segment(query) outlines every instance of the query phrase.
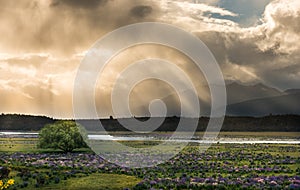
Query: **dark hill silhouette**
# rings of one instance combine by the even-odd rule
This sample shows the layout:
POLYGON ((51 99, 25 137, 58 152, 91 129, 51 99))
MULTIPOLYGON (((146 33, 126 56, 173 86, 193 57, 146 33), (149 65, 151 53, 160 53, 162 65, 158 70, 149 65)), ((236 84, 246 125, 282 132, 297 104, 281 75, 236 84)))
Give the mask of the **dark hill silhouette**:
POLYGON ((54 123, 56 120, 53 119, 48 117, 42 116, 19 115, 17 114, 9 114, 5 115, 4 114, 0 115, 0 130, 9 130, 28 131, 35 131, 40 130, 43 126, 47 124, 54 123))
MULTIPOLYGON (((253 85, 243 85, 236 82, 226 84, 227 101, 227 105, 230 105, 248 101, 257 99, 266 98, 276 97, 288 94, 286 92, 282 92, 274 88, 272 88, 260 83, 253 85)), ((209 87, 204 85, 205 86, 200 86, 195 87, 200 90, 202 94, 199 97, 199 101, 201 109, 201 115, 208 116, 210 112, 210 108, 211 102, 210 98, 206 99, 202 97, 209 97, 209 87)), ((181 101, 176 101, 175 94, 176 93, 172 93, 163 98, 163 100, 174 113, 180 113, 180 109, 179 102, 181 101)), ((254 115, 264 116, 270 113, 258 114, 254 113, 254 115)), ((280 114, 287 114, 295 112, 292 112, 289 111, 285 113, 280 111, 280 114)), ((287 92, 295 92, 296 90, 291 89, 287 92)), ((181 93, 188 93, 190 90, 186 90, 181 93)), ((239 115, 238 112, 234 112, 233 116, 234 115, 239 115)), ((172 113, 167 113, 172 116, 172 113)), ((244 116, 243 112, 241 115, 244 116)), ((238 110, 237 108, 234 109, 238 110)), ((252 116, 252 114, 249 115, 252 116)))
POLYGON ((287 94, 293 94, 300 93, 300 89, 290 89, 283 91, 287 94))
POLYGON ((234 82, 226 85, 227 97, 227 105, 250 100, 254 99, 270 97, 284 95, 284 93, 274 88, 272 88, 260 83, 253 85, 249 85, 247 86, 234 82))
MULTIPOLYGON (((263 117, 232 117, 226 116, 223 126, 221 131, 275 131, 296 132, 300 132, 300 115, 270 115, 263 117)), ((0 130, 21 131, 39 131, 44 125, 55 122, 57 120, 43 116, 13 115, 5 115, 1 114, 0 117, 0 130)), ((101 119, 101 123, 107 131, 129 131, 117 122, 118 120, 111 118, 109 119, 101 119)), ((176 130, 180 118, 176 117, 167 117, 164 122, 156 131, 172 131, 176 130)), ((80 123, 84 123, 88 130, 99 130, 98 124, 94 126, 94 121, 98 120, 81 120, 80 123)), ((198 124, 197 131, 205 131, 209 118, 205 117, 201 117, 198 124)), ((137 118, 140 120, 146 120, 149 118, 137 118)), ((132 118, 126 118, 129 119, 134 119, 132 118)))
POLYGON ((227 106, 227 113, 228 115, 232 115, 241 116, 241 115, 248 116, 259 116, 271 114, 277 115, 280 114, 300 114, 300 93, 291 93, 293 94, 289 94, 280 96, 264 98, 252 100, 247 101, 234 104, 227 106))

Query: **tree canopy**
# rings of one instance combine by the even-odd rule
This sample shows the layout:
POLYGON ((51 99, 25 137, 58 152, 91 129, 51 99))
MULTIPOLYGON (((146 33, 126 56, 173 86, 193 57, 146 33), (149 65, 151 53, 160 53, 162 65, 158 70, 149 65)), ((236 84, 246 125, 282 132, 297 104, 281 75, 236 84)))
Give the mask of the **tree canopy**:
POLYGON ((39 145, 37 145, 41 148, 50 148, 59 149, 65 152, 72 152, 74 149, 79 148, 87 147, 87 146, 79 130, 82 130, 82 127, 80 125, 73 121, 58 121, 53 124, 48 124, 43 128, 42 129, 39 134, 39 145))

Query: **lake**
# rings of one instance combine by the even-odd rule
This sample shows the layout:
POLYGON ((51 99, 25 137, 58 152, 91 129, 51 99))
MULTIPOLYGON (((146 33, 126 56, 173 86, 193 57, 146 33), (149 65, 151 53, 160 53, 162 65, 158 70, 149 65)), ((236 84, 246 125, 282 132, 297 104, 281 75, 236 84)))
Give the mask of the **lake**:
MULTIPOLYGON (((265 132, 258 133, 244 132, 221 132, 218 138, 213 142, 215 143, 230 144, 228 143, 243 144, 300 144, 300 136, 298 132, 293 133, 275 132, 269 132, 271 133, 265 132)), ((186 139, 182 138, 174 139, 169 139, 171 132, 160 132, 162 133, 157 132, 154 136, 146 135, 131 135, 127 133, 117 133, 113 135, 105 134, 94 134, 88 135, 90 140, 111 141, 163 141, 186 142, 201 143, 205 143, 210 142, 205 139, 202 139, 200 133, 191 139, 186 139)), ((0 134, 0 138, 38 138, 38 132, 20 132, 6 131, 2 131, 0 134)))

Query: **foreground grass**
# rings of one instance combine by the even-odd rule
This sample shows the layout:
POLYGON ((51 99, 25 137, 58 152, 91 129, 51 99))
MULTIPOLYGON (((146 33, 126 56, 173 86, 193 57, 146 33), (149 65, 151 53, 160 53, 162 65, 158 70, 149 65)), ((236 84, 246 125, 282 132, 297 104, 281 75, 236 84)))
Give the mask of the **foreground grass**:
MULTIPOLYGON (((53 189, 60 190, 85 190, 90 189, 88 190, 101 189, 110 189, 121 190, 125 188, 131 188, 141 181, 142 180, 133 176, 114 174, 109 174, 93 173, 95 174, 91 174, 88 176, 77 176, 76 178, 72 178, 65 180, 64 180, 58 184, 49 184, 38 188, 31 184, 28 186, 21 189, 28 190, 34 189, 53 190, 53 189)), ((17 180, 16 182, 18 183, 19 179, 15 179, 17 180)))
POLYGON ((37 149, 37 145, 38 139, 37 138, 0 138, 0 151, 3 152, 33 152, 39 150, 37 149))
POLYGON ((64 182, 63 183, 52 187, 58 187, 54 189, 71 190, 72 190, 79 189, 77 190, 86 189, 118 189, 131 188, 141 181, 142 180, 137 178, 133 176, 132 176, 113 174, 91 174, 90 176, 84 177, 77 179, 76 178, 70 179, 64 182))
MULTIPOLYGON (((0 154, 1 152, 5 153, 9 152, 11 153, 15 152, 32 153, 53 153, 57 152, 57 153, 61 152, 60 150, 50 149, 42 149, 37 147, 38 142, 38 138, 0 138, 0 154)), ((74 150, 74 152, 83 152, 92 153, 92 151, 88 148, 82 148, 74 150)))

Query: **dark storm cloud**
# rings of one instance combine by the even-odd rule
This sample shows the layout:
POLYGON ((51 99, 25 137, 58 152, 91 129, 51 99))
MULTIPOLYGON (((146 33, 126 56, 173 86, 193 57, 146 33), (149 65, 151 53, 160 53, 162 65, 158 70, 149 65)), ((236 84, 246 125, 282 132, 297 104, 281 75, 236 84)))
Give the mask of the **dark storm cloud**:
POLYGON ((280 50, 282 41, 275 41, 269 46, 261 49, 260 44, 264 44, 266 37, 259 35, 241 35, 241 33, 208 31, 206 32, 197 33, 197 36, 206 44, 213 54, 223 70, 223 74, 227 80, 226 76, 234 76, 234 80, 251 83, 256 82, 260 82, 281 89, 286 89, 288 85, 291 88, 299 88, 299 84, 300 68, 298 64, 300 60, 299 54, 294 53, 288 54, 280 50))
POLYGON ((28 52, 37 51, 55 53, 62 55, 69 55, 75 52, 81 52, 86 50, 98 39, 106 33, 125 25, 143 21, 155 21, 159 11, 153 11, 159 9, 152 1, 141 2, 137 0, 116 0, 112 1, 106 0, 71 0, 35 1, 23 0, 18 4, 14 4, 9 1, 0 1, 1 6, 0 29, 1 33, 0 42, 1 40, 0 49, 24 52, 28 52))
POLYGON ((150 6, 142 5, 138 5, 140 6, 136 6, 131 9, 131 11, 130 11, 133 16, 138 17, 145 17, 149 15, 149 13, 150 15, 152 11, 152 7, 150 6))
POLYGON ((195 34, 199 37, 199 39, 203 41, 207 47, 211 50, 216 59, 218 63, 223 64, 225 60, 226 62, 227 57, 225 52, 226 52, 227 47, 226 43, 227 43, 226 36, 224 33, 214 31, 210 31, 206 32, 203 32, 195 34))
POLYGON ((102 6, 106 4, 109 0, 53 0, 50 4, 50 6, 54 6, 53 7, 57 6, 61 6, 65 5, 76 8, 81 8, 94 9, 98 7, 98 6, 102 6))
POLYGON ((237 36, 230 38, 231 44, 229 45, 227 54, 228 56, 228 60, 233 63, 241 65, 248 65, 255 64, 259 62, 271 61, 275 59, 276 59, 276 54, 273 49, 273 48, 268 49, 264 51, 260 50, 260 49, 255 43, 256 39, 248 38, 241 39, 237 36))
POLYGON ((273 61, 278 55, 275 50, 279 48, 273 47, 262 51, 256 43, 260 39, 256 37, 242 38, 239 33, 234 33, 230 32, 226 33, 213 31, 209 31, 207 32, 203 32, 196 34, 208 47, 212 52, 217 59, 218 63, 223 64, 229 61, 229 62, 240 65, 249 65, 261 62, 268 61, 273 61))

